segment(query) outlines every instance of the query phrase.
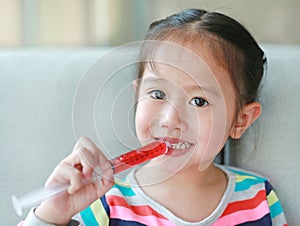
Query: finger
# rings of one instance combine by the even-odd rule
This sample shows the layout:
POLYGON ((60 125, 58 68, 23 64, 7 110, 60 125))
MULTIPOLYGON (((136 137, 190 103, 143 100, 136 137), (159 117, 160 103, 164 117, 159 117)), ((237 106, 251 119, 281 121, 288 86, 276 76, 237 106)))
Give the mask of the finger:
POLYGON ((82 146, 79 150, 79 160, 82 167, 82 172, 86 179, 87 178, 91 178, 95 167, 97 166, 97 156, 94 156, 92 152, 89 150, 83 147, 82 146))
POLYGON ((98 152, 96 156, 89 150, 85 148, 81 147, 79 151, 80 152, 82 168, 83 175, 87 178, 91 178, 93 174, 100 176, 103 176, 103 172, 107 170, 112 168, 111 162, 104 156, 99 157, 99 153, 98 152), (100 162, 96 159, 101 159, 101 163, 98 163, 100 162))
POLYGON ((68 193, 70 194, 74 194, 77 191, 83 186, 83 182, 84 178, 82 172, 75 167, 71 165, 66 164, 66 165, 64 169, 65 172, 62 175, 64 180, 69 180, 70 186, 68 189, 68 193))
POLYGON ((101 168, 105 169, 110 167, 110 166, 107 162, 108 160, 106 156, 101 151, 89 138, 85 137, 81 137, 77 142, 74 148, 73 152, 81 152, 86 151, 82 148, 84 148, 90 152, 91 152, 92 156, 90 157, 87 153, 86 157, 84 152, 84 155, 90 166, 95 166, 96 164, 100 165, 101 168), (97 160, 96 161, 96 162, 93 161, 97 160))
POLYGON ((54 183, 69 183, 70 185, 68 189, 68 193, 71 194, 75 193, 78 190, 83 186, 83 176, 82 172, 72 165, 71 165, 67 162, 63 161, 58 165, 50 176, 46 183, 46 187, 54 183))
POLYGON ((113 183, 114 185, 114 178, 113 169, 111 168, 107 170, 106 170, 104 174, 102 180, 104 188, 105 187, 110 187, 113 183))
POLYGON ((82 147, 83 147, 89 150, 94 154, 96 154, 100 152, 101 154, 101 151, 99 149, 89 138, 85 137, 80 137, 77 142, 74 148, 74 151, 78 150, 82 147))
POLYGON ((82 172, 85 178, 90 178, 92 175, 93 169, 97 164, 97 156, 94 156, 94 155, 91 151, 84 147, 78 144, 77 144, 76 148, 73 151, 71 155, 70 155, 64 160, 63 161, 69 163, 67 164, 72 165, 76 168, 82 172))
POLYGON ((84 178, 89 179, 94 175, 94 176, 103 177, 104 172, 107 170, 111 170, 112 168, 111 162, 107 160, 107 159, 104 155, 101 157, 99 157, 100 151, 96 153, 96 155, 86 148, 78 146, 76 152, 72 153, 72 155, 66 159, 66 163, 67 162, 71 165, 73 164, 75 168, 76 168, 83 173, 84 178), (97 160, 99 158, 101 159, 101 164, 99 164, 97 160))
POLYGON ((97 194, 98 198, 102 196, 105 193, 113 186, 114 182, 113 172, 112 168, 110 168, 105 171, 104 172, 102 177, 98 176, 96 178, 95 185, 96 183, 97 194))

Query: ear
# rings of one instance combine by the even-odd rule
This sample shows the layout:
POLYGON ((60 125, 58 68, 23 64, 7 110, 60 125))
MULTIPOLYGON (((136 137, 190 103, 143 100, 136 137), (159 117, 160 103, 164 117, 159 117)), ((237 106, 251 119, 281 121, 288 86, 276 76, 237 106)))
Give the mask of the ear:
POLYGON ((240 139, 243 134, 253 123, 260 115, 261 113, 261 104, 257 102, 254 102, 244 105, 239 113, 238 117, 233 126, 230 132, 230 137, 234 139, 240 139))
POLYGON ((133 81, 133 85, 134 91, 137 96, 138 92, 138 79, 137 79, 133 81))

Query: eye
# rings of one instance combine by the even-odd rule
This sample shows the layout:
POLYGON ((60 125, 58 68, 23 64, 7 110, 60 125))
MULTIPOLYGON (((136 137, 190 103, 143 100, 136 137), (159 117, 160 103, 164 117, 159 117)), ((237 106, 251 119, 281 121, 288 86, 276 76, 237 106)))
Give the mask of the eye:
POLYGON ((198 107, 204 107, 208 105, 209 104, 208 101, 207 101, 204 99, 200 97, 194 97, 196 98, 192 98, 192 101, 191 99, 190 104, 194 105, 198 107))
POLYGON ((166 94, 162 91, 158 90, 154 90, 150 92, 149 91, 150 96, 154 99, 156 99, 161 100, 166 99, 166 94))

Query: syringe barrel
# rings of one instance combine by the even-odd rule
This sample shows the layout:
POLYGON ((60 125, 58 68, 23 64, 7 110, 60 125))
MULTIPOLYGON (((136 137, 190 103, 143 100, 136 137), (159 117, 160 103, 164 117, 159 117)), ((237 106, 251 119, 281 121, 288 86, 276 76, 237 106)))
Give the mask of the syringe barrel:
POLYGON ((111 160, 110 160, 112 164, 114 172, 114 174, 117 174, 132 167, 140 164, 150 160, 163 154, 167 152, 167 146, 165 142, 161 141, 159 142, 154 142, 135 150, 130 151, 115 158, 111 160))

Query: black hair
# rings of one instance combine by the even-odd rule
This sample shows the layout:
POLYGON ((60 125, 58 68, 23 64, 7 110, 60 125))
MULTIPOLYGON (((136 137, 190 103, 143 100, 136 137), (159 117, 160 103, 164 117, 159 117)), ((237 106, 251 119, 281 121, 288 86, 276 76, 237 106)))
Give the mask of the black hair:
MULTIPOLYGON (((257 100, 258 94, 261 81, 264 74, 264 66, 266 63, 266 58, 264 53, 252 36, 245 27, 235 20, 223 14, 216 12, 210 12, 200 9, 187 9, 179 13, 170 16, 166 18, 152 23, 145 38, 145 41, 152 40, 167 41, 178 40, 184 42, 192 42, 196 45, 199 40, 207 40, 213 51, 212 52, 230 74, 231 80, 235 90, 237 98, 237 111, 243 105, 257 100)), ((138 73, 140 79, 148 62, 142 60, 138 67, 138 73)), ((141 48, 141 59, 147 52, 146 45, 141 48)))

